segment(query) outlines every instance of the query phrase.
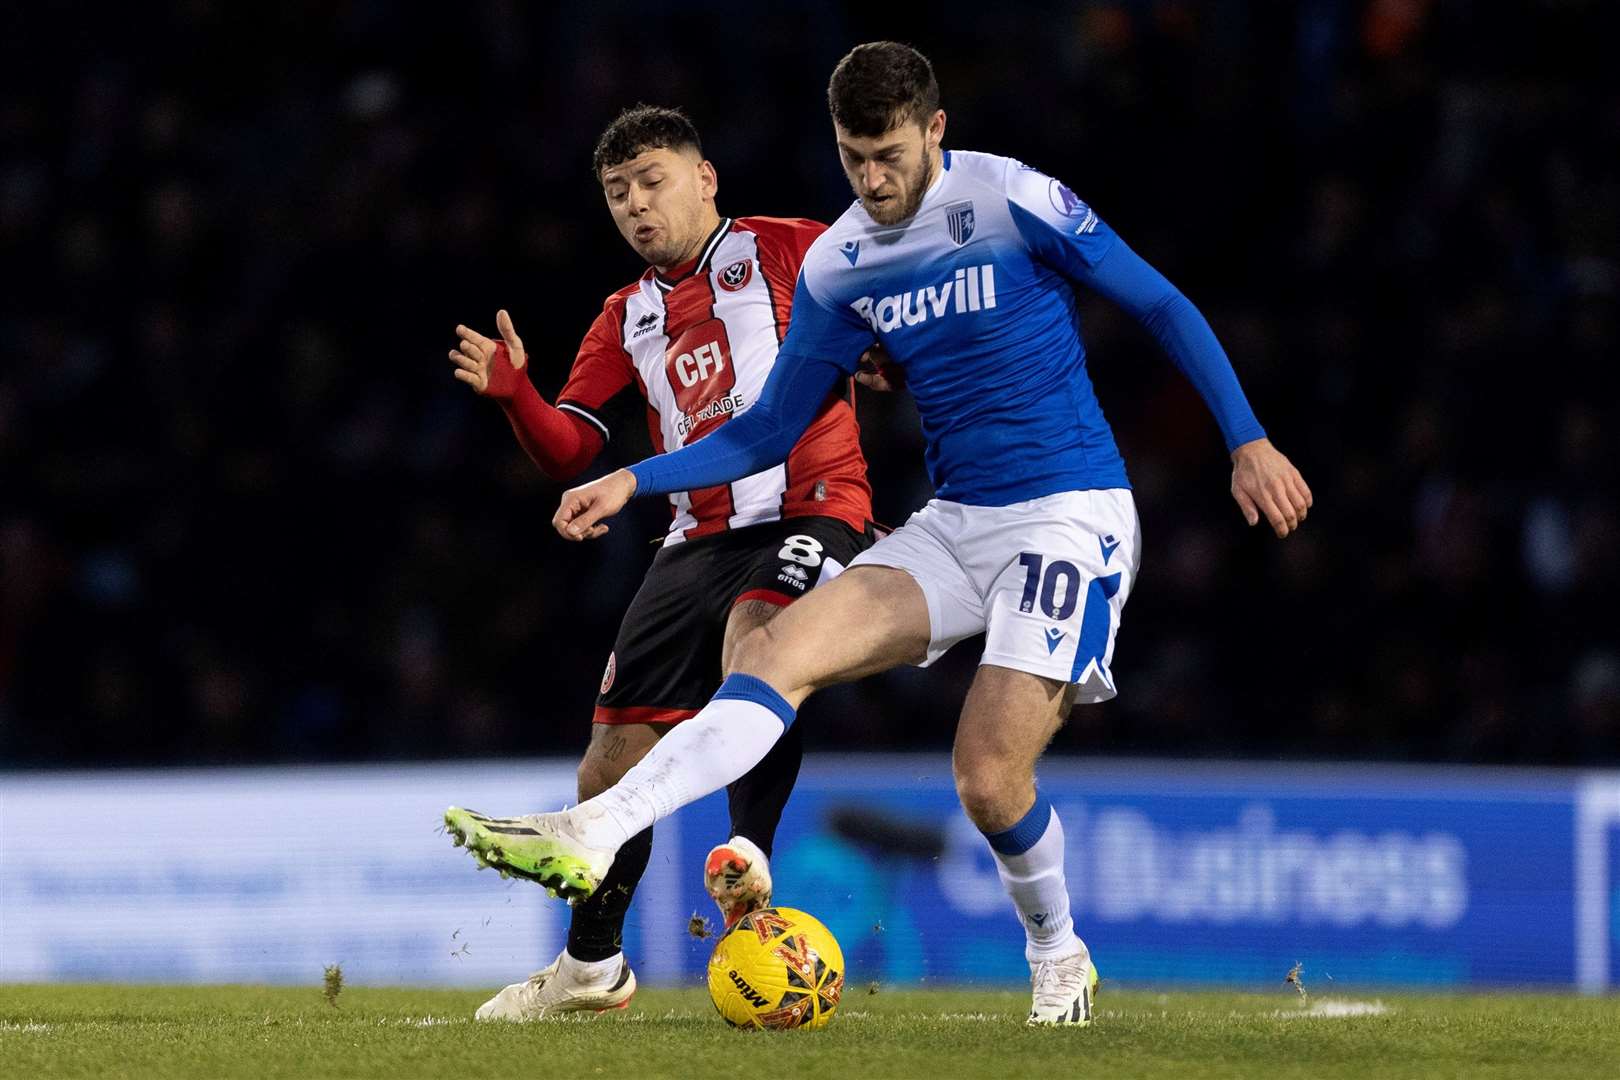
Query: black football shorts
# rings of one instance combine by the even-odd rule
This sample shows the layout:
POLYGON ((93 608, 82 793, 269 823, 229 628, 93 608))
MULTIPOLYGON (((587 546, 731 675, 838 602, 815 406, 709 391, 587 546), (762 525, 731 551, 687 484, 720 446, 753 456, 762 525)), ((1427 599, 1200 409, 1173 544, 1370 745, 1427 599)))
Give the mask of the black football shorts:
POLYGON ((722 647, 726 624, 733 606, 753 599, 783 607, 808 592, 831 570, 841 569, 876 540, 876 529, 870 525, 862 533, 836 518, 809 516, 759 524, 661 547, 624 616, 605 670, 593 720, 597 723, 674 723, 696 714, 720 686, 722 647))

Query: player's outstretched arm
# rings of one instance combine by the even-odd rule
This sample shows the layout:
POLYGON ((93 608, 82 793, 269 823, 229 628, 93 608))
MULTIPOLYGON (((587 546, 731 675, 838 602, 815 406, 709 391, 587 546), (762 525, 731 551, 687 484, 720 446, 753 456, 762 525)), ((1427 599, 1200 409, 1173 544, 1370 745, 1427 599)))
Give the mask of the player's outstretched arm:
POLYGON ((457 325, 458 345, 448 355, 455 366, 454 377, 470 386, 475 392, 498 402, 507 415, 517 439, 531 459, 552 479, 566 481, 580 474, 600 452, 605 441, 601 433, 589 423, 546 404, 528 379, 525 348, 506 309, 499 310, 495 320, 501 341, 492 340, 464 325, 457 325))
POLYGON ((1286 537, 1303 523, 1313 498, 1298 469, 1270 443, 1248 403, 1233 368, 1204 316, 1183 294, 1117 237, 1099 264, 1086 269, 1087 283, 1126 309, 1148 329, 1183 374, 1193 383, 1218 423, 1233 457, 1232 495, 1251 527, 1264 515, 1278 537, 1286 537))
POLYGON ((804 359, 790 354, 784 346, 767 379, 758 403, 697 441, 673 452, 656 456, 565 493, 552 523, 561 537, 575 541, 595 539, 609 531, 600 522, 621 510, 631 497, 693 490, 731 482, 784 462, 845 371, 830 361, 804 359))
POLYGON ((1279 538, 1288 535, 1304 520, 1311 503, 1311 493, 1296 468, 1271 445, 1250 406, 1228 358, 1204 316, 1177 288, 1131 249, 1090 208, 1057 180, 1025 167, 1008 172, 1008 205, 1014 221, 1035 258, 1120 305, 1147 329, 1200 394, 1219 426, 1234 464, 1231 493, 1251 526, 1264 514, 1279 538))

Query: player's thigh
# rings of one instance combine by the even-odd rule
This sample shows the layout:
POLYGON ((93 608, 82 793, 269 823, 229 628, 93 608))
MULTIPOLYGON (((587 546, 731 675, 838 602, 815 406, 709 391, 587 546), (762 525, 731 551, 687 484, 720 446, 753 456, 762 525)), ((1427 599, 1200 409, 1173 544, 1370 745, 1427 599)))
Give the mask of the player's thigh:
POLYGON ((962 708, 953 749, 953 769, 961 800, 976 824, 993 831, 1012 826, 1032 802, 1035 763, 1065 719, 1073 694, 1073 687, 1063 680, 990 664, 980 665, 962 708))
POLYGON ((796 707, 814 690, 918 661, 926 655, 930 636, 928 607, 923 592, 910 575, 901 570, 876 566, 857 566, 799 600, 745 638, 737 647, 733 670, 765 679, 796 707))
POLYGON ((725 601, 714 597, 717 568, 725 566, 725 552, 716 550, 712 539, 681 544, 660 551, 624 616, 601 685, 593 719, 598 725, 667 724, 692 716, 704 706, 719 683, 725 601))
POLYGON ((822 516, 807 516, 752 527, 733 535, 753 535, 752 555, 736 584, 737 596, 727 616, 721 655, 722 673, 730 674, 738 644, 750 633, 776 617, 784 608, 835 579, 860 553, 871 547, 876 535, 870 528, 861 532, 840 519, 822 516))
POLYGON ((1112 667, 1116 634, 1138 570, 1136 513, 1128 490, 1099 490, 1059 493, 1010 508, 978 508, 973 570, 986 576, 986 642, 982 663, 1019 670, 1075 685, 1076 701, 1093 704, 1116 696, 1112 667))
POLYGON ((640 723, 593 723, 590 741, 578 769, 578 795, 581 800, 591 798, 612 786, 654 746, 671 725, 640 723))

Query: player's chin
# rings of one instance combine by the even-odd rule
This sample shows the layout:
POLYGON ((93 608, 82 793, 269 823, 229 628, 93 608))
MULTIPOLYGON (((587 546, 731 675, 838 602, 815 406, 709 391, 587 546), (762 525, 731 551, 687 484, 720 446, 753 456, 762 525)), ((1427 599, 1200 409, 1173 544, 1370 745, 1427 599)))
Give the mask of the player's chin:
POLYGON ((631 246, 644 261, 655 266, 669 265, 678 257, 679 252, 671 250, 673 246, 664 238, 663 233, 655 233, 645 242, 631 238, 631 246))
POLYGON ((869 215, 875 222, 881 225, 889 225, 897 223, 901 218, 902 205, 898 196, 889 196, 882 199, 866 198, 862 200, 869 215))

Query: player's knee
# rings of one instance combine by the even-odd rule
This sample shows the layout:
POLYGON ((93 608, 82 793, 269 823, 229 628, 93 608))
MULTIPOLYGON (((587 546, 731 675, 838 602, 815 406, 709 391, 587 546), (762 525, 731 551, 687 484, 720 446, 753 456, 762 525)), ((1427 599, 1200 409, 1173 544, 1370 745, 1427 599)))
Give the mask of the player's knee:
POLYGON ((991 760, 982 757, 956 761, 954 770, 957 792, 964 810, 971 821, 983 831, 999 831, 1007 826, 1002 823, 1008 814, 1009 797, 1008 786, 1002 770, 991 760))

